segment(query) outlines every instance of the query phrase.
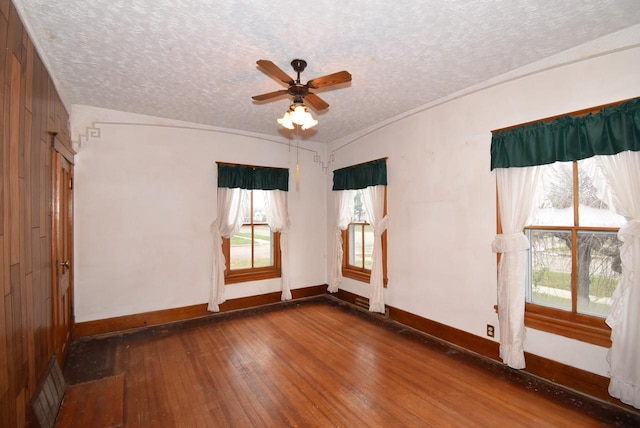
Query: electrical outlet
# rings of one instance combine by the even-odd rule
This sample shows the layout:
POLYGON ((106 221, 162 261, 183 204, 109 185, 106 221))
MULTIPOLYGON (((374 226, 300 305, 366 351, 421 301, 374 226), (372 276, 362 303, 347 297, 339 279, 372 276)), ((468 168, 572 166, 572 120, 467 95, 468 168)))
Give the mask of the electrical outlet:
POLYGON ((495 333, 494 326, 492 325, 487 324, 487 336, 492 337, 496 336, 495 335, 495 333))

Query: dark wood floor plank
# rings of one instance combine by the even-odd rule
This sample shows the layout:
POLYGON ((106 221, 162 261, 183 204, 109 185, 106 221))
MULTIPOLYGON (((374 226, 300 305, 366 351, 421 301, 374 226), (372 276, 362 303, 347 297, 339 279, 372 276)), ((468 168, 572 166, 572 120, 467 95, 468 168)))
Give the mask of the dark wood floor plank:
MULTIPOLYGON (((219 316, 169 327, 152 328, 105 342, 105 352, 115 352, 115 369, 124 376, 123 427, 217 426, 222 427, 290 426, 319 427, 333 426, 508 427, 571 427, 626 426, 640 422, 640 416, 613 410, 607 404, 586 402, 560 390, 550 393, 542 393, 549 385, 495 363, 487 361, 388 321, 366 315, 346 306, 320 299, 254 312, 219 316)), ((76 347, 98 353, 100 349, 97 338, 93 345, 76 347)))

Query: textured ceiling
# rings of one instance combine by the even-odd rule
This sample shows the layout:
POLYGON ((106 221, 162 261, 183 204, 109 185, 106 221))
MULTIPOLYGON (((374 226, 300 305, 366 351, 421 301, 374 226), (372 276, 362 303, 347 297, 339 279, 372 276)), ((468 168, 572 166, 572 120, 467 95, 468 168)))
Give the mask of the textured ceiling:
POLYGON ((315 115, 320 123, 305 136, 317 142, 330 142, 515 69, 592 40, 640 23, 639 0, 375 0, 328 0, 310 1, 252 0, 13 0, 66 104, 80 104, 133 112, 276 136, 287 136, 275 121, 290 105, 284 97, 268 103, 253 103, 251 96, 284 88, 257 68, 256 59, 270 59, 293 77, 290 61, 295 58, 307 59, 308 65, 302 76, 303 83, 312 78, 347 69, 354 81, 339 88, 314 91, 332 106, 315 115))

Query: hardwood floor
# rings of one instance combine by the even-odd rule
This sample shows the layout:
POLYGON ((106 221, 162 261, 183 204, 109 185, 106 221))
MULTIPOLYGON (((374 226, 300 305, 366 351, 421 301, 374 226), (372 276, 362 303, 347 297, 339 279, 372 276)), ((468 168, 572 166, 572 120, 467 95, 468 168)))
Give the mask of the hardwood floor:
MULTIPOLYGON (((86 385, 86 408, 73 407, 84 418, 100 400, 90 399, 90 395, 114 396, 95 389, 101 384, 89 381, 115 377, 124 380, 121 401, 111 397, 113 414, 103 420, 119 421, 126 427, 230 427, 279 426, 322 427, 336 426, 481 427, 554 427, 639 426, 640 415, 564 390, 502 365, 455 348, 393 322, 375 317, 325 297, 308 300, 235 313, 220 314, 208 318, 147 329, 126 335, 78 342, 72 345, 65 375, 67 382, 81 388, 86 385)), ((66 398, 61 412, 72 411, 66 398)), ((66 421, 74 421, 73 416, 65 415, 66 421)))

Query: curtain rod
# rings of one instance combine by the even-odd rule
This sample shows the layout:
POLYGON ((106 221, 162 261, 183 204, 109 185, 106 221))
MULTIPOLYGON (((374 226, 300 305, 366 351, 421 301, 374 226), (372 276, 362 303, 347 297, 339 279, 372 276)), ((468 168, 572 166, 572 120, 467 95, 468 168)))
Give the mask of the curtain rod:
POLYGON ((280 169, 287 169, 288 171, 288 168, 277 167, 265 166, 254 165, 246 164, 232 163, 228 162, 216 161, 217 166, 218 165, 237 166, 241 166, 248 167, 256 169, 257 168, 280 169))
POLYGON ((493 133, 500 132, 516 128, 538 122, 550 122, 561 117, 566 116, 573 116, 578 117, 585 116, 589 114, 594 114, 599 112, 605 108, 619 105, 632 100, 637 97, 627 99, 584 109, 576 111, 552 116, 518 124, 490 131, 493 133))
MULTIPOLYGON (((384 157, 382 158, 376 159, 359 163, 357 164, 351 165, 342 168, 351 168, 352 168, 367 164, 373 162, 381 160, 388 160, 388 157, 384 157)), ((343 169, 341 168, 339 168, 339 169, 343 169)))

